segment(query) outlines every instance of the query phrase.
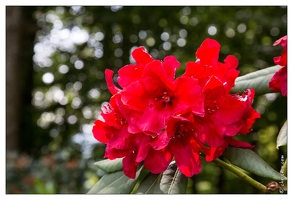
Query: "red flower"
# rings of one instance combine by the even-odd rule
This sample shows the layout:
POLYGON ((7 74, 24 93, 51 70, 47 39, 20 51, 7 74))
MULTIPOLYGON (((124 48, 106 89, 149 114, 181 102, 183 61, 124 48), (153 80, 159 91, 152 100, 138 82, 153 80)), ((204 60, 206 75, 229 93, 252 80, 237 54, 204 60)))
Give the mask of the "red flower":
POLYGON ((194 175, 199 173, 201 169, 200 154, 200 146, 195 136, 195 132, 196 130, 193 123, 189 120, 183 117, 177 116, 172 116, 168 122, 168 125, 166 130, 168 135, 171 139, 168 145, 168 148, 172 153, 179 169, 185 176, 190 177, 194 175))
POLYGON ((280 44, 283 48, 283 50, 281 56, 277 57, 274 58, 275 65, 276 64, 282 66, 287 66, 287 36, 288 35, 284 36, 276 41, 274 41, 276 42, 272 45, 275 46, 280 44))
POLYGON ((121 92, 122 102, 130 107, 131 109, 143 112, 141 119, 137 122, 137 126, 143 131, 153 135, 158 135, 165 126, 170 116, 191 110, 194 114, 202 115, 204 114, 203 103, 201 96, 200 88, 196 79, 185 77, 179 77, 174 82, 174 71, 178 66, 178 61, 172 57, 169 57, 162 62, 157 60, 147 64, 144 69, 142 76, 136 81, 131 84, 121 92))
POLYGON ((131 53, 136 63, 127 65, 119 69, 117 81, 121 89, 114 85, 113 78, 114 71, 109 70, 105 71, 107 85, 112 96, 108 105, 103 107, 101 114, 104 120, 96 120, 93 129, 94 138, 106 144, 105 157, 110 159, 123 158, 123 171, 129 178, 135 178, 137 165, 142 162, 147 169, 156 174, 165 171, 170 163, 174 159, 179 169, 185 176, 190 177, 201 172, 200 152, 204 152, 206 161, 211 161, 220 156, 229 145, 238 147, 253 148, 250 144, 232 138, 238 134, 248 134, 256 118, 261 117, 251 106, 254 95, 254 90, 248 90, 242 94, 231 95, 230 91, 239 72, 237 69, 238 61, 234 56, 227 56, 223 63, 217 61, 220 48, 218 41, 210 39, 206 39, 196 53, 197 58, 196 62, 187 62, 186 71, 182 76, 175 78, 175 73, 180 64, 174 56, 166 56, 163 61, 153 59, 142 47, 137 48, 131 53))
POLYGON ((145 65, 153 61, 154 59, 146 52, 144 47, 140 47, 135 49, 134 49, 132 53, 132 56, 136 62, 136 64, 130 64, 123 67, 118 71, 119 76, 117 80, 119 85, 124 88, 125 87, 129 86, 132 83, 136 81, 141 78, 142 74, 144 70, 145 65))
POLYGON ((282 44, 283 50, 281 56, 277 57, 274 57, 274 63, 278 65, 282 66, 282 68, 274 74, 269 83, 269 88, 277 92, 282 92, 280 93, 284 96, 287 96, 287 36, 285 36, 277 40, 273 45, 275 46, 280 44, 281 46, 282 44))
POLYGON ((223 63, 219 62, 218 61, 219 54, 220 50, 220 44, 215 40, 207 38, 206 41, 205 39, 196 53, 197 60, 194 62, 187 62, 186 67, 186 71, 184 76, 192 77, 198 79, 201 86, 204 86, 209 79, 210 79, 212 75, 217 77, 219 79, 224 83, 226 88, 230 91, 234 84, 235 80, 239 74, 239 71, 236 69, 238 65, 238 61, 236 57, 231 55, 227 56, 223 63))
MULTIPOLYGON (((241 146, 240 143, 235 143, 234 140, 228 139, 239 133, 247 133, 251 128, 256 118, 259 118, 260 116, 251 106, 252 100, 254 96, 253 90, 248 90, 241 95, 232 95, 227 92, 222 81, 221 81, 216 77, 212 76, 203 89, 204 96, 205 102, 205 111, 206 115, 203 117, 194 116, 195 125, 197 132, 197 137, 202 143, 206 143, 210 148, 216 148, 210 151, 215 151, 212 160, 221 155, 223 151, 228 145, 228 144, 233 145, 234 144, 239 147, 241 146)), ((248 147, 249 145, 243 143, 244 147, 248 147)), ((208 160, 212 157, 210 154, 208 160)))

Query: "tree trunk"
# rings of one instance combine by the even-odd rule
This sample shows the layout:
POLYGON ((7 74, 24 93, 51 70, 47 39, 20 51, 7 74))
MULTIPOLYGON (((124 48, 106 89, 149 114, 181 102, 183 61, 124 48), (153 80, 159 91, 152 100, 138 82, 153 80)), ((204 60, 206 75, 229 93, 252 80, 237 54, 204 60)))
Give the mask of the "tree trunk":
POLYGON ((22 7, 11 6, 7 6, 6 9, 6 152, 17 152, 18 148, 20 127, 21 113, 20 115, 22 96, 21 88, 22 80, 21 82, 23 68, 21 63, 22 58, 21 54, 23 41, 23 11, 22 7))

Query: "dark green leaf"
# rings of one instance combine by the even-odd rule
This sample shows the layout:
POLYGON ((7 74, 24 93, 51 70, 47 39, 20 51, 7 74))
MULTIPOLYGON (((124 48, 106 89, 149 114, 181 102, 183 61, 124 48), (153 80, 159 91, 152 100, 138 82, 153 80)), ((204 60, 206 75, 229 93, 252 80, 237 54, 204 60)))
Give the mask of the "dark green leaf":
POLYGON ((160 184, 160 188, 164 193, 169 194, 179 194, 186 193, 186 189, 188 180, 188 178, 181 173, 177 167, 177 164, 174 162, 170 164, 167 169, 163 174, 160 184))
POLYGON ((140 167, 136 174, 136 178, 135 179, 131 179, 126 176, 125 176, 123 171, 120 171, 109 174, 104 175, 88 192, 88 194, 129 194, 133 189, 136 183, 141 172, 143 167, 140 167))
POLYGON ((282 67, 277 65, 253 72, 239 77, 235 80, 235 85, 233 89, 230 92, 235 93, 239 91, 244 91, 248 89, 254 88, 257 96, 266 93, 275 92, 269 88, 268 87, 269 82, 274 74, 282 67))
POLYGON ((140 187, 141 183, 145 180, 146 176, 151 172, 145 168, 143 168, 142 172, 140 174, 134 187, 131 193, 131 194, 136 193, 138 188, 140 187))
POLYGON ((123 170, 122 169, 122 158, 118 158, 114 160, 111 160, 107 159, 99 161, 93 164, 96 166, 107 173, 111 173, 119 171, 123 170))
POLYGON ((145 179, 143 180, 138 188, 135 193, 140 194, 164 194, 164 193, 160 188, 160 183, 162 176, 162 174, 155 174, 149 173, 145 179))
POLYGON ((226 158, 234 165, 235 165, 247 171, 255 174, 260 176, 270 178, 274 180, 285 180, 287 179, 283 175, 276 171, 260 157, 253 151, 249 149, 230 147, 228 147, 225 151, 223 155, 226 158))
POLYGON ((287 131, 288 133, 287 124, 287 120, 283 125, 278 135, 276 143, 277 143, 276 149, 277 148, 278 150, 280 146, 284 146, 287 145, 287 131))

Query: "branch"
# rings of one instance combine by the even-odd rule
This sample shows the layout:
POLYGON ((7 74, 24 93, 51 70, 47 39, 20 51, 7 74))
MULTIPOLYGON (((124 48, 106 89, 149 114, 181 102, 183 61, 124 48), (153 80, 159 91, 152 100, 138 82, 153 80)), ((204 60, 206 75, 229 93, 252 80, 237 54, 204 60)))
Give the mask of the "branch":
POLYGON ((232 165, 225 162, 217 158, 217 159, 214 160, 215 163, 221 167, 227 170, 228 170, 236 175, 247 182, 251 185, 255 187, 259 190, 264 193, 266 193, 266 186, 265 186, 253 179, 249 176, 236 168, 232 165))

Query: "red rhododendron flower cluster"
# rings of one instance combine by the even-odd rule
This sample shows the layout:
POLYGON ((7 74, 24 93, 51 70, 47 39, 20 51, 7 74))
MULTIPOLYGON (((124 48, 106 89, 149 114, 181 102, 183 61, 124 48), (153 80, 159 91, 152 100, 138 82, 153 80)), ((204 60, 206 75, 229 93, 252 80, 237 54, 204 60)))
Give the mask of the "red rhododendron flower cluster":
POLYGON ((283 48, 282 55, 274 58, 274 63, 278 65, 282 66, 282 68, 276 72, 269 82, 269 88, 277 92, 282 92, 280 93, 284 96, 287 96, 287 36, 288 35, 284 36, 278 40, 273 44, 275 46, 280 44, 283 48))
POLYGON ((201 172, 200 154, 204 153, 206 161, 211 161, 222 155, 223 151, 230 145, 237 147, 253 148, 250 144, 237 140, 232 137, 238 134, 248 134, 256 118, 261 117, 251 106, 254 96, 254 89, 249 89, 242 93, 229 94, 239 73, 237 69, 238 61, 234 56, 227 56, 223 63, 218 61, 220 46, 218 42, 212 39, 206 39, 196 53, 196 61, 187 63, 185 72, 182 76, 175 78, 175 73, 180 64, 174 56, 166 56, 163 61, 153 59, 142 47, 137 48, 131 53, 137 64, 129 64, 119 69, 117 81, 120 87, 115 86, 112 79, 114 72, 107 69, 105 73, 107 85, 112 95, 108 105, 103 107, 101 114, 104 120, 96 120, 93 129, 94 136, 97 140, 106 144, 105 157, 111 159, 122 158, 124 174, 131 178, 135 178, 137 165, 142 162, 147 169, 156 174, 165 171, 172 160, 175 160, 179 169, 185 176, 190 177, 201 172))

